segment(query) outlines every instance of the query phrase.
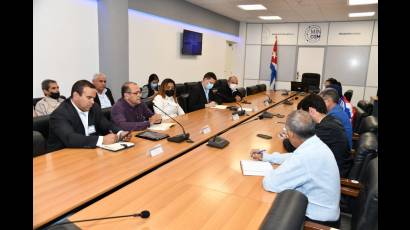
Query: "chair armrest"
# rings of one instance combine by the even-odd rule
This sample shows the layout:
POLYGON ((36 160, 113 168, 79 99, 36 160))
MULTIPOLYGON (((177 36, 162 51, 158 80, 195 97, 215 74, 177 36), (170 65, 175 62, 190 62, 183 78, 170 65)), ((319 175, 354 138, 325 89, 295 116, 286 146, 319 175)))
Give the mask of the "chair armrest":
POLYGON ((304 224, 304 230, 327 230, 336 229, 328 226, 327 226, 316 223, 309 221, 305 221, 304 224))
POLYGON ((359 194, 360 190, 358 189, 346 187, 344 187, 342 185, 341 190, 341 194, 349 196, 356 198, 360 195, 359 194))
POLYGON ((346 178, 340 178, 341 185, 345 187, 349 187, 352 188, 361 189, 362 187, 361 183, 355 180, 351 180, 346 178))
POLYGON ((352 137, 352 141, 358 141, 360 138, 360 134, 356 133, 353 133, 352 137))

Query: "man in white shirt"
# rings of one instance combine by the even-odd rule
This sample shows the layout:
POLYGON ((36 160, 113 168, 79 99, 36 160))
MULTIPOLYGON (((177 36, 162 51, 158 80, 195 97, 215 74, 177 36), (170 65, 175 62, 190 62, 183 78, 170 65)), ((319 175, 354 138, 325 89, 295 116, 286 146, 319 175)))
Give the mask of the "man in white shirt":
POLYGON ((107 83, 106 77, 104 73, 98 73, 94 74, 93 79, 92 81, 97 91, 97 97, 95 97, 94 101, 102 108, 106 108, 110 107, 114 104, 114 100, 110 89, 106 87, 106 81, 107 83))
POLYGON ((42 116, 51 114, 64 100, 64 99, 60 97, 60 93, 58 83, 54 80, 47 79, 43 81, 42 82, 42 89, 45 96, 45 97, 38 101, 35 107, 35 111, 37 116, 42 116))

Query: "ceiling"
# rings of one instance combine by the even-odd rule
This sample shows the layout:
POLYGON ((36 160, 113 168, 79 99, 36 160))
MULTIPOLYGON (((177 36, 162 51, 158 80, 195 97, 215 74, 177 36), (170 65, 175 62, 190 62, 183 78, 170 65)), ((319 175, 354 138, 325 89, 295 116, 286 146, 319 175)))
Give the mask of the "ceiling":
POLYGON ((186 1, 209 10, 241 22, 267 23, 278 22, 309 22, 332 21, 344 21, 367 20, 378 19, 378 4, 368 5, 348 6, 348 0, 184 0, 186 1), (236 6, 240 4, 263 4, 268 10, 248 11, 244 11, 236 6), (370 17, 349 18, 347 14, 358 12, 368 12, 372 11, 376 12, 374 16, 370 17), (258 18, 258 16, 271 16, 273 15, 280 16, 283 20, 263 20, 258 18))

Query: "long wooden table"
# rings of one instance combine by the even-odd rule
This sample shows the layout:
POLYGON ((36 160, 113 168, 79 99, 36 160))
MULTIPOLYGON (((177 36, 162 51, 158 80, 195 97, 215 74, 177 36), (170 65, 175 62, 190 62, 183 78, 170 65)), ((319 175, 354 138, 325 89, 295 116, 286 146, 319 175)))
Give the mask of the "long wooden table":
MULTIPOLYGON (((33 158, 33 228, 37 228, 61 217, 73 210, 102 195, 134 180, 148 171, 174 158, 187 152, 204 143, 212 137, 225 131, 240 123, 250 119, 259 113, 275 105, 275 104, 266 105, 263 101, 267 98, 266 93, 277 103, 294 95, 294 93, 285 96, 280 91, 261 93, 246 97, 253 104, 241 106, 255 108, 255 111, 248 112, 249 116, 241 116, 239 120, 232 121, 231 111, 208 108, 199 110, 176 118, 185 128, 189 132, 194 143, 173 143, 165 140, 151 141, 134 137, 130 140, 136 145, 132 148, 114 153, 100 148, 92 149, 67 148, 33 158), (148 150, 160 143, 165 152, 155 157, 148 156, 148 150), (201 128, 207 125, 211 128, 211 132, 204 134, 200 133, 201 128)), ((183 132, 177 125, 165 132, 172 136, 183 132)))
MULTIPOLYGON (((69 218, 70 221, 135 213, 148 209, 152 215, 147 219, 136 218, 132 217, 126 218, 76 223, 82 229, 102 230, 106 229, 258 229, 264 217, 275 199, 276 193, 266 192, 262 187, 262 177, 254 176, 242 176, 239 160, 249 159, 249 151, 254 148, 264 148, 271 152, 276 151, 285 152, 281 141, 277 135, 284 128, 284 123, 276 123, 276 121, 284 122, 286 118, 275 118, 251 121, 233 128, 221 135, 231 142, 225 149, 215 149, 204 144, 173 161, 80 211, 69 218), (274 136, 270 141, 256 136, 259 132, 274 136)), ((281 104, 272 108, 268 112, 288 114, 295 109, 300 98, 292 105, 281 104)))

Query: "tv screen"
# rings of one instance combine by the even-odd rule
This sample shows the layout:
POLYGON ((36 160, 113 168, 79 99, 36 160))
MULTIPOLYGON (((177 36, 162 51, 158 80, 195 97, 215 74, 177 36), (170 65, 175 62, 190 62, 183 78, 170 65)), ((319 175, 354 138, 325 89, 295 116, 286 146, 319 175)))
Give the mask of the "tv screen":
POLYGON ((193 31, 185 30, 183 31, 182 48, 182 54, 189 55, 201 55, 202 53, 202 33, 198 33, 193 31))

